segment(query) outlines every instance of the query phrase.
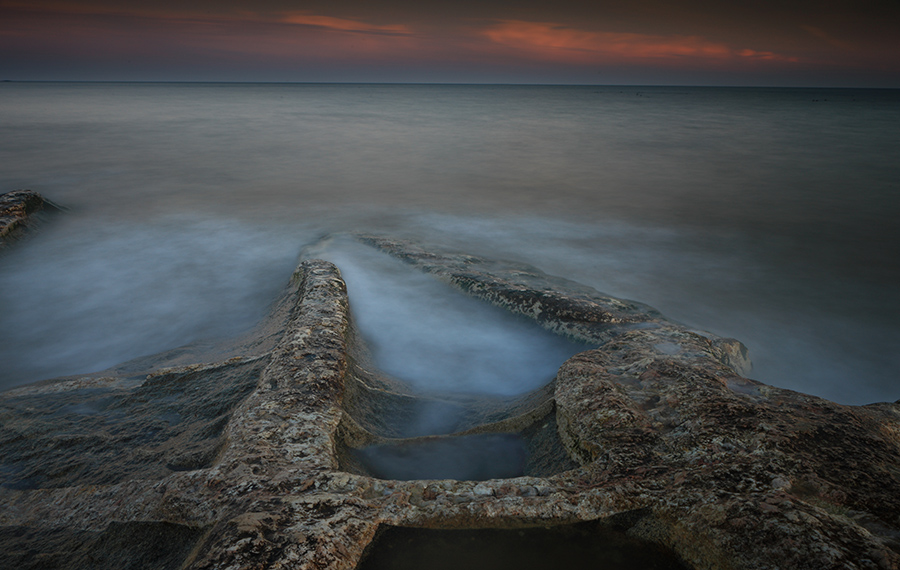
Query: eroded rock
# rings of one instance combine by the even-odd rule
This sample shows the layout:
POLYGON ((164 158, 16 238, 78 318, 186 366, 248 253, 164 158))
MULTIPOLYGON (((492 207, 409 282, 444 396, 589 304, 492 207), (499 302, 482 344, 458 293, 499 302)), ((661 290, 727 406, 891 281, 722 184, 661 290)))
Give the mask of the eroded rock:
POLYGON ((60 208, 33 190, 17 190, 0 194, 0 247, 18 238, 31 226, 35 225, 41 221, 43 214, 59 210, 60 208))
POLYGON ((160 568, 355 568, 381 528, 464 529, 531 529, 589 521, 653 546, 676 564, 695 569, 834 568, 900 568, 900 405, 887 403, 855 407, 768 386, 742 376, 747 355, 738 342, 683 328, 641 304, 615 299, 527 267, 423 249, 411 243, 369 236, 361 239, 480 298, 534 319, 544 327, 592 343, 589 349, 567 360, 550 386, 513 399, 416 394, 375 369, 353 327, 344 283, 333 264, 315 260, 301 262, 281 303, 258 337, 244 343, 248 356, 145 374, 125 365, 126 373, 77 377, 18 388, 2 395, 0 566, 75 568, 91 554, 103 569, 147 556, 160 568), (521 476, 483 480, 389 480, 373 477, 358 454, 372 446, 413 446, 478 434, 521 441, 528 456, 521 476), (461 420, 448 435, 409 436, 394 429, 398 419, 424 399, 435 405, 459 407, 461 420), (160 555, 157 539, 128 538, 143 527, 178 545, 169 556, 160 555), (78 539, 77 557, 58 556, 78 539), (85 468, 84 457, 92 457, 98 472, 85 468), (132 548, 137 554, 129 558, 118 550, 132 548))

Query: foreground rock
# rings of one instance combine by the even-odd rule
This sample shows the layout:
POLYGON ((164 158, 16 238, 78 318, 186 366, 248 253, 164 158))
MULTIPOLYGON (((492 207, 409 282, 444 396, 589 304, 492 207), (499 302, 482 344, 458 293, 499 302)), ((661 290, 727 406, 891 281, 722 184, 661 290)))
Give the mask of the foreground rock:
POLYGON ((21 236, 27 228, 38 223, 41 219, 43 213, 58 211, 59 207, 46 200, 39 194, 31 190, 18 190, 0 194, 0 248, 6 243, 21 236))
POLYGON ((219 352, 218 362, 161 368, 191 358, 189 349, 129 364, 104 375, 81 376, 9 390, 0 399, 0 566, 23 568, 330 568, 376 567, 377 553, 364 555, 368 546, 412 529, 516 529, 535 544, 543 537, 618 535, 657 552, 674 567, 755 569, 772 568, 900 568, 900 405, 884 403, 855 408, 762 384, 739 375, 750 366, 740 343, 681 327, 641 304, 618 300, 527 267, 423 249, 406 242, 364 236, 361 240, 476 296, 536 320, 541 326, 589 343, 585 350, 565 363, 550 386, 514 399, 415 394, 374 368, 352 326, 345 286, 336 267, 318 259, 301 262, 288 290, 258 334, 219 352), (396 458, 411 449, 484 436, 515 438, 527 455, 517 476, 485 480, 388 480, 372 477, 367 450, 383 449, 396 458), (403 439, 395 427, 424 404, 455 407, 462 418, 455 434, 403 439))

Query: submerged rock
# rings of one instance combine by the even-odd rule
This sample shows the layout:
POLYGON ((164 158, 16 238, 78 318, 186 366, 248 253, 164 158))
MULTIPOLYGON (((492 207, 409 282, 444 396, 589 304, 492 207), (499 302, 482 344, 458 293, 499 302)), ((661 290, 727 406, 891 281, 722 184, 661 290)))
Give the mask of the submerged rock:
POLYGON ((11 241, 20 237, 28 227, 32 226, 39 222, 43 213, 60 210, 60 208, 33 190, 17 190, 0 194, 0 247, 11 241))
MULTIPOLYGON (((568 360, 550 385, 516 398, 415 393, 375 368, 352 324, 346 290, 337 267, 320 260, 302 261, 272 316, 253 337, 218 352, 222 360, 182 367, 192 352, 186 349, 125 365, 111 371, 16 388, 0 396, 0 566, 24 568, 329 568, 384 567, 378 545, 402 535, 394 550, 421 535, 399 529, 519 529, 526 542, 581 540, 576 548, 592 554, 593 538, 659 553, 660 567, 707 569, 822 568, 900 568, 900 405, 888 403, 854 407, 762 384, 741 376, 750 366, 741 343, 681 327, 639 303, 620 300, 524 266, 423 249, 411 243, 368 236, 360 239, 473 295, 523 315, 549 329, 589 343, 586 350, 568 360), (366 456, 387 449, 382 458, 427 456, 431 449, 460 451, 480 441, 513 441, 514 471, 475 470, 508 478, 457 480, 425 471, 433 479, 385 480, 379 463, 366 463, 366 456), (452 434, 405 438, 396 427, 423 405, 453 407, 461 417, 452 434)), ((468 534, 427 538, 464 548, 468 534)), ((477 457, 504 456, 488 448, 477 457)))

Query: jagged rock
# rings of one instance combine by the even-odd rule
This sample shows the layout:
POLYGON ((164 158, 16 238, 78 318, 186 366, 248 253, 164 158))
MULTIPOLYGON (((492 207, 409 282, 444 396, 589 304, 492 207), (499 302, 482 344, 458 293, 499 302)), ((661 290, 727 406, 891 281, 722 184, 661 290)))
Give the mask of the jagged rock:
POLYGON ((396 527, 427 529, 517 529, 533 543, 549 536, 607 537, 615 534, 645 550, 658 549, 668 566, 700 569, 849 568, 900 569, 900 405, 887 403, 855 407, 761 384, 738 374, 748 365, 742 344, 676 325, 644 305, 615 299, 527 267, 423 249, 406 242, 368 236, 361 239, 476 296, 529 317, 548 328, 592 343, 590 348, 568 360, 550 385, 515 399, 416 394, 374 368, 352 324, 344 283, 334 265, 317 259, 301 262, 284 297, 256 337, 231 347, 220 362, 162 369, 165 364, 185 362, 186 351, 124 366, 115 371, 16 388, 0 397, 0 566, 23 568, 356 568, 370 544, 413 537, 396 527), (484 480, 384 480, 373 477, 361 451, 382 445, 395 451, 481 434, 515 438, 528 454, 521 476, 484 480), (454 435, 406 438, 396 430, 396 424, 420 404, 453 406, 463 419, 454 435))
POLYGON ((18 190, 0 194, 0 247, 21 236, 28 227, 36 224, 40 219, 42 213, 60 210, 60 208, 33 190, 18 190))

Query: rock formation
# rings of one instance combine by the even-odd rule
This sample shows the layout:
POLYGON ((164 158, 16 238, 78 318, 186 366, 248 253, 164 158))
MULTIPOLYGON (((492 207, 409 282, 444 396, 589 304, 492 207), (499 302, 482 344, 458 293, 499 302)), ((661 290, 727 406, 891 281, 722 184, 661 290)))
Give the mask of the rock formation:
POLYGON ((900 405, 887 403, 853 407, 762 384, 742 376, 750 367, 742 344, 671 323, 646 305, 616 299, 526 266, 425 249, 404 241, 362 235, 359 239, 477 297, 530 318, 546 328, 589 344, 567 361, 550 385, 515 399, 416 393, 376 370, 353 326, 345 287, 337 267, 321 260, 303 260, 270 317, 253 335, 227 346, 184 349, 129 363, 105 373, 58 379, 6 391, 0 398, 0 566, 22 568, 348 569, 380 567, 379 543, 391 540, 406 544, 443 529, 459 529, 458 540, 476 528, 499 545, 511 528, 533 545, 575 540, 631 541, 659 567, 706 569, 898 569, 900 558, 900 405), (516 474, 483 480, 376 478, 369 453, 384 452, 383 457, 420 457, 424 448, 443 454, 475 447, 469 437, 515 441, 516 474), (424 405, 451 406, 461 421, 452 435, 405 437, 397 427, 424 405))
POLYGON ((31 190, 18 190, 0 194, 0 248, 6 243, 21 236, 28 227, 36 224, 41 218, 42 213, 59 210, 60 208, 37 193, 31 190))

